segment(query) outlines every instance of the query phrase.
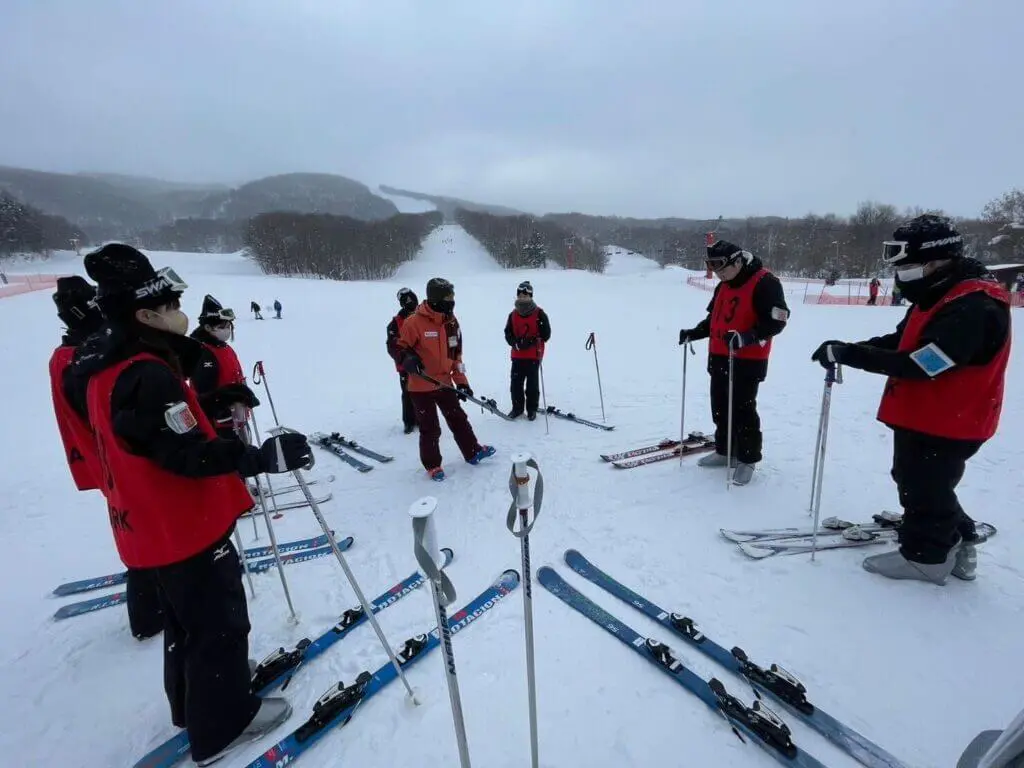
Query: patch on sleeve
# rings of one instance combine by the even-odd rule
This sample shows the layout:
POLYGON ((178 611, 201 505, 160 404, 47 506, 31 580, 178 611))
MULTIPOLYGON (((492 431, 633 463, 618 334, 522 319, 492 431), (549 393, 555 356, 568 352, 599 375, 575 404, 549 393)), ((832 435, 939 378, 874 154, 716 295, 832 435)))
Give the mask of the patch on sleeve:
POLYGON ((788 321, 789 315, 789 311, 782 307, 773 307, 771 311, 771 318, 774 320, 779 321, 784 323, 788 321))
POLYGON ((170 429, 177 434, 186 434, 197 427, 198 423, 189 406, 186 402, 182 401, 172 405, 165 411, 164 415, 165 421, 170 429))
POLYGON ((923 371, 933 378, 938 375, 956 366, 952 359, 947 355, 933 342, 911 353, 910 357, 923 371))

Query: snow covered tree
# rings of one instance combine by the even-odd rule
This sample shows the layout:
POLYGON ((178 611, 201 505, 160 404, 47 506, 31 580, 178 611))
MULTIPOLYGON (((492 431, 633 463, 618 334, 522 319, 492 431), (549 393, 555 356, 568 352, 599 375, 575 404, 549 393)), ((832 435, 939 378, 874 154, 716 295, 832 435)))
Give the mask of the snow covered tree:
POLYGON ((523 247, 524 266, 536 268, 547 267, 547 248, 540 233, 534 230, 527 242, 523 247))

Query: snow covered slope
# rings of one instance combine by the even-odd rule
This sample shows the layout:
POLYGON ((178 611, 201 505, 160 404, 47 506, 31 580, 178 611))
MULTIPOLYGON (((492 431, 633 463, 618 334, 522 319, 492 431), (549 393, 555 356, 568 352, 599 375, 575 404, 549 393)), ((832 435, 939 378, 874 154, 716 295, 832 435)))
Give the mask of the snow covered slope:
MULTIPOLYGON (((697 673, 717 676, 749 703, 750 688, 563 567, 562 552, 571 546, 666 608, 684 612, 724 646, 741 645, 756 661, 776 661, 804 679, 813 700, 914 766, 950 766, 979 729, 1001 727, 1020 709, 1019 645, 1024 629, 1024 568, 1020 563, 1024 407, 1022 351, 1013 351, 1001 431, 970 464, 960 492, 965 509, 1000 528, 997 537, 979 549, 979 580, 942 587, 881 581, 859 568, 868 548, 751 562, 717 534, 720 527, 804 525, 823 372, 808 357, 821 339, 861 339, 896 326, 901 309, 794 305, 791 326, 777 341, 760 402, 766 457, 750 487, 726 491, 721 474, 671 462, 620 472, 599 461, 598 455, 674 434, 679 430, 681 357, 676 334, 701 319, 709 294, 687 286, 685 271, 616 270, 607 276, 560 270, 501 270, 462 229, 450 225, 434 232, 422 255, 389 281, 352 283, 265 277, 241 256, 152 253, 156 266, 173 265, 190 285, 183 307, 194 318, 207 291, 237 311, 236 347, 246 369, 263 359, 281 420, 300 430, 339 430, 397 459, 361 475, 319 450, 313 476, 337 475, 323 512, 339 534, 356 536, 348 559, 369 596, 415 570, 407 507, 424 494, 439 498, 439 538, 457 554, 449 570, 463 604, 507 567, 519 568, 519 545, 504 528, 511 453, 533 451, 547 480, 543 511, 532 536, 534 567, 552 564, 567 580, 639 631, 668 641, 697 673), (443 485, 425 479, 414 436, 401 435, 398 379, 384 349, 385 326, 397 308, 395 291, 405 283, 420 293, 435 273, 454 280, 470 381, 476 391, 508 407, 508 351, 501 334, 519 280, 530 279, 555 328, 545 367, 547 402, 591 419, 601 419, 592 353, 583 348, 588 333, 596 332, 610 434, 558 420, 509 423, 467 407, 478 437, 499 451, 479 468, 463 464, 446 430, 441 442, 449 478, 443 485), (284 320, 253 320, 248 302, 284 304, 284 320)), ((173 732, 162 690, 160 639, 135 642, 121 607, 55 623, 49 617, 67 600, 48 596, 58 582, 119 570, 101 497, 73 490, 49 402, 46 362, 61 333, 48 291, 0 300, 0 396, 7 405, 0 482, 5 556, 0 561, 3 631, 0 635, 0 749, 16 766, 126 766, 173 732)), ((542 765, 552 768, 595 766, 768 766, 771 758, 732 735, 724 720, 539 587, 534 590, 542 765)), ((474 766, 520 768, 529 764, 521 598, 518 592, 454 639, 474 766)), ((409 672, 426 703, 414 709, 405 704, 400 686, 390 686, 297 764, 313 767, 455 765, 457 760, 439 654, 409 672)), ((856 520, 895 505, 889 434, 874 418, 882 380, 851 371, 834 393, 822 513, 856 520)), ((290 627, 276 573, 256 576, 250 655, 257 657, 327 629, 355 599, 336 561, 326 558, 286 568, 301 623, 290 627)), ((323 690, 386 661, 373 633, 365 626, 299 673, 286 690, 299 724, 323 690)), ((392 645, 433 626, 432 609, 425 589, 389 608, 379 617, 392 645)), ((689 366, 687 428, 710 429, 703 343, 689 366)), ((831 767, 855 764, 780 709, 801 745, 831 767)), ((277 525, 279 540, 317 534, 311 513, 293 509, 277 525)), ((234 754, 223 767, 242 766, 270 744, 270 739, 234 754)), ((271 425, 270 408, 257 409, 260 428, 271 425)), ((254 542, 252 525, 239 527, 246 546, 254 542)))

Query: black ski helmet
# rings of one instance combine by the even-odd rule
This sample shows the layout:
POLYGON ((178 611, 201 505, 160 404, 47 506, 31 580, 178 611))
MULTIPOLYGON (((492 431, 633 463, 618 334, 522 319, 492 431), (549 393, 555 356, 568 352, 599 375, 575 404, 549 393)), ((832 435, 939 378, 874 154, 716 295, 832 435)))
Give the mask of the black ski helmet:
POLYGON ((883 262, 890 266, 906 264, 921 264, 933 261, 963 257, 964 243, 963 236, 954 228, 948 218, 932 214, 924 214, 902 223, 893 233, 893 240, 883 243, 883 262))
POLYGON ((95 301, 96 288, 79 275, 57 278, 56 291, 52 297, 57 309, 58 316, 68 329, 91 332, 99 328, 103 321, 102 315, 95 301))
POLYGON ((397 293, 397 298, 400 305, 405 308, 409 308, 417 306, 419 302, 418 298, 414 291, 407 287, 402 287, 397 293))
POLYGON ((443 278, 436 277, 430 279, 426 286, 426 291, 427 301, 431 301, 435 302, 444 300, 450 295, 454 294, 454 285, 449 281, 443 278))

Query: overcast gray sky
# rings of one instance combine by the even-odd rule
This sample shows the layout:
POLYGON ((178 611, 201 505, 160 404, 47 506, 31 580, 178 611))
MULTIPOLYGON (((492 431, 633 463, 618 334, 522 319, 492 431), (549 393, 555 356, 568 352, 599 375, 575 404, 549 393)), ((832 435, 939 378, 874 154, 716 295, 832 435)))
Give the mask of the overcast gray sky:
POLYGON ((1008 0, 515 0, 0 0, 0 163, 58 171, 100 170, 184 180, 238 182, 289 171, 332 172, 358 179, 503 204, 535 212, 576 210, 598 214, 704 217, 835 212, 846 216, 864 199, 944 209, 958 215, 977 215, 985 202, 1024 181, 1024 1, 1008 0))

